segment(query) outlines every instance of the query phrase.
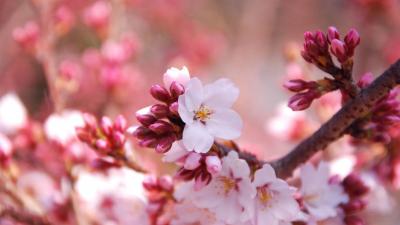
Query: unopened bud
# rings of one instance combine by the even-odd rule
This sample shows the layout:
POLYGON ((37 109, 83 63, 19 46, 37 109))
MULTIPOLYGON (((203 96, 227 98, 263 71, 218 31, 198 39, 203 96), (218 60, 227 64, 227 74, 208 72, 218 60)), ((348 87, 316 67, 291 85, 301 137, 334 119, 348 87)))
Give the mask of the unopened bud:
POLYGON ((161 104, 156 104, 152 106, 151 106, 150 110, 152 114, 156 116, 158 118, 162 118, 167 116, 169 112, 169 107, 167 105, 161 104))
POLYGON ((165 88, 159 85, 153 85, 150 90, 151 95, 156 99, 162 102, 164 102, 168 103, 170 101, 171 97, 168 92, 165 88))
POLYGON ((205 160, 207 167, 207 171, 212 174, 216 174, 220 172, 222 168, 221 161, 221 159, 217 156, 207 156, 205 160))
POLYGON ((191 152, 187 157, 185 161, 184 168, 188 170, 193 170, 199 167, 200 165, 200 161, 202 157, 199 153, 191 152))

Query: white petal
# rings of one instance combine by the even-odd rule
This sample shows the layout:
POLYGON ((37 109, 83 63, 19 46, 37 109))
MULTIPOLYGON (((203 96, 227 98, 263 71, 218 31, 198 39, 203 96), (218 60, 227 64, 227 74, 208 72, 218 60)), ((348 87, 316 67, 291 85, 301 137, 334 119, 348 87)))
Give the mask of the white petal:
POLYGON ((230 174, 232 171, 235 178, 248 178, 250 174, 250 169, 246 161, 238 158, 238 153, 234 151, 231 151, 227 156, 222 159, 222 164, 223 168, 222 169, 222 173, 230 174))
POLYGON ((225 107, 230 108, 233 104, 237 99, 239 95, 239 90, 233 83, 233 82, 228 79, 220 79, 210 84, 204 86, 204 103, 209 106, 212 107, 225 107))
POLYGON ((193 123, 194 113, 193 111, 189 111, 186 106, 185 101, 185 97, 184 95, 180 95, 178 99, 178 111, 179 115, 183 121, 187 124, 189 124, 193 123))
POLYGON ((19 98, 15 93, 8 93, 0 98, 0 132, 7 134, 11 134, 15 133, 18 129, 22 128, 27 122, 27 111, 25 107, 19 98))
POLYGON ((177 161, 189 153, 188 149, 187 151, 182 142, 183 141, 175 141, 172 145, 171 149, 167 152, 165 153, 163 158, 161 159, 165 162, 175 162, 177 161))
POLYGON ((255 172, 255 174, 253 184, 257 187, 262 186, 268 183, 276 180, 276 175, 274 170, 271 165, 267 164, 263 164, 265 165, 260 169, 255 172))
POLYGON ((210 118, 206 123, 206 126, 208 130, 213 136, 224 139, 233 139, 238 138, 241 134, 243 124, 239 114, 234 111, 230 109, 219 108, 215 110, 212 114, 210 118))
POLYGON ((191 124, 186 124, 186 125, 183 132, 183 136, 182 140, 185 147, 190 151, 194 150, 196 152, 200 153, 204 153, 208 152, 213 144, 214 140, 214 139, 208 132, 204 125, 199 122, 195 122, 191 124))
POLYGON ((188 83, 184 94, 183 95, 185 99, 185 105, 187 110, 191 112, 196 111, 197 111, 203 102, 204 97, 204 93, 203 86, 201 82, 198 78, 192 78, 188 83))

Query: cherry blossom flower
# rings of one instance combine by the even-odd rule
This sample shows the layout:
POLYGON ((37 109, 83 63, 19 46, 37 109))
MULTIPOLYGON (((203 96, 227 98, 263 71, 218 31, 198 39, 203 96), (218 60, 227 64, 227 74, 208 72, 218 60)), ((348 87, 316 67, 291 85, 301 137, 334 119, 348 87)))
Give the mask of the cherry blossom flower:
POLYGON ((265 164, 263 167, 255 172, 253 184, 257 190, 257 194, 255 198, 256 205, 255 208, 254 224, 259 225, 278 225, 282 223, 288 223, 295 220, 304 219, 305 217, 301 211, 299 206, 294 196, 296 189, 290 186, 283 180, 277 178, 274 170, 269 164, 265 164))
POLYGON ((184 86, 189 82, 190 78, 190 74, 187 68, 183 66, 181 70, 177 69, 179 68, 171 67, 164 73, 163 77, 163 81, 166 88, 170 88, 170 87, 173 82, 176 82, 184 86))
POLYGON ((204 86, 198 78, 192 78, 188 83, 184 94, 179 96, 178 103, 179 104, 178 111, 182 119, 185 123, 185 127, 183 133, 183 143, 187 149, 200 153, 204 153, 208 152, 214 142, 214 138, 233 139, 240 136, 242 127, 242 121, 239 115, 230 108, 238 97, 239 91, 229 79, 220 79, 211 84, 204 86))
POLYGON ((312 217, 313 217, 317 220, 323 220, 337 215, 336 207, 342 203, 347 203, 349 199, 348 195, 345 194, 343 188, 340 184, 333 183, 329 181, 330 177, 329 165, 325 162, 321 162, 317 168, 313 168, 312 164, 307 164, 301 167, 300 175, 301 183, 301 187, 300 191, 303 197, 304 206, 312 217))
POLYGON ((222 158, 222 168, 219 174, 213 177, 210 183, 205 187, 196 192, 194 184, 189 187, 191 188, 186 197, 193 201, 194 204, 198 207, 207 209, 211 212, 215 213, 216 218, 228 224, 239 224, 242 222, 246 222, 250 219, 254 212, 254 198, 256 194, 256 188, 251 184, 250 177, 250 169, 246 161, 238 158, 238 154, 235 152, 230 152, 226 157, 222 158))
POLYGON ((8 93, 0 98, 0 132, 6 134, 13 134, 23 127, 27 124, 27 111, 25 107, 21 101, 15 93, 8 93))

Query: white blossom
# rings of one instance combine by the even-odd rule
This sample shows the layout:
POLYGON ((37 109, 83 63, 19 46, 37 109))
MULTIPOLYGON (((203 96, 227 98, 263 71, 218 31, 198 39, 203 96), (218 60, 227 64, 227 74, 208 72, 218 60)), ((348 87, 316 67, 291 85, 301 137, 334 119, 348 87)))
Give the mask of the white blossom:
POLYGON ((13 134, 19 129, 25 126, 27 122, 27 111, 25 107, 19 98, 15 93, 8 93, 0 98, 0 132, 6 134, 13 134))
POLYGON ((239 95, 239 91, 229 79, 220 79, 211 84, 204 86, 198 78, 192 78, 187 85, 184 94, 180 96, 178 101, 179 105, 178 110, 180 116, 185 123, 185 127, 183 133, 183 143, 188 150, 194 150, 195 152, 202 153, 208 152, 212 145, 215 138, 232 139, 239 137, 241 133, 242 125, 242 121, 239 115, 231 109, 232 105, 239 95))

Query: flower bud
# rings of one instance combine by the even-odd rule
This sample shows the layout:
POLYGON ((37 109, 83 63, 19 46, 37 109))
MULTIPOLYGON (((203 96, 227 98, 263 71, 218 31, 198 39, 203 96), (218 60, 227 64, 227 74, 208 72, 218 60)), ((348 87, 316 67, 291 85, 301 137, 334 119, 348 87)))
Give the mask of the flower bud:
POLYGON ((175 115, 179 115, 178 109, 179 105, 178 102, 173 102, 169 107, 169 111, 175 115))
POLYGON ((366 186, 366 185, 357 174, 353 173, 351 173, 344 179, 342 183, 345 190, 349 195, 357 197, 361 196, 367 193, 369 190, 368 186, 366 186))
POLYGON ((202 157, 199 153, 191 152, 187 157, 185 161, 184 168, 188 170, 193 170, 199 167, 200 165, 200 161, 202 157))
POLYGON ((361 199, 355 199, 345 204, 341 205, 341 207, 346 213, 347 214, 352 214, 358 212, 362 210, 366 207, 367 203, 361 199))
POLYGON ((374 78, 372 73, 368 72, 361 76, 360 80, 357 82, 357 86, 361 88, 365 88, 370 84, 371 84, 374 78))
POLYGON ((124 144, 126 140, 125 136, 121 133, 121 132, 117 131, 113 133, 113 140, 114 144, 113 142, 115 148, 119 148, 123 147, 124 144))
POLYGON ((151 106, 150 110, 152 114, 153 114, 158 118, 162 118, 167 116, 169 112, 169 107, 166 105, 160 104, 156 104, 152 106, 151 106))
POLYGON ((345 224, 348 225, 365 225, 365 222, 360 218, 357 216, 353 215, 351 216, 346 216, 344 219, 345 224))
POLYGON ((167 89, 169 89, 171 86, 173 82, 175 82, 179 84, 184 86, 190 79, 190 75, 188 69, 185 67, 184 67, 180 70, 176 68, 172 67, 173 68, 168 69, 164 75, 163 78, 164 84, 167 89))
POLYGON ((143 126, 137 126, 135 127, 130 127, 127 132, 134 136, 135 137, 141 139, 148 137, 154 134, 155 135, 151 130, 143 126))
POLYGON ((97 126, 97 121, 96 117, 88 113, 83 113, 83 119, 85 123, 85 126, 91 130, 96 130, 97 126))
POLYGON ((346 53, 345 47, 343 42, 337 39, 333 39, 331 42, 331 51, 333 55, 335 55, 340 62, 345 62, 347 58, 346 53))
POLYGON ((103 116, 105 117, 102 117, 100 124, 101 129, 106 135, 110 135, 113 129, 113 123, 110 118, 103 116))
POLYGON ((283 86, 289 90, 293 92, 299 92, 309 88, 308 86, 308 82, 305 81, 300 79, 296 79, 294 80, 290 80, 286 82, 285 82, 283 86))
POLYGON ((78 127, 75 129, 77 137, 83 142, 90 143, 92 143, 92 137, 89 132, 84 129, 86 128, 78 127))
POLYGON ((108 2, 100 0, 99 0, 85 10, 84 15, 84 20, 87 25, 97 29, 102 28, 108 25, 110 15, 111 11, 111 6, 108 2))
POLYGON ((205 160, 207 167, 207 171, 212 174, 216 174, 220 172, 222 168, 221 161, 219 157, 218 156, 214 156, 210 155, 212 156, 207 156, 205 160))
POLYGON ((158 120, 154 117, 155 116, 149 114, 139 115, 137 113, 136 118, 142 125, 147 126, 148 126, 152 124, 156 121, 158 120))
POLYGON ((175 137, 173 135, 169 135, 164 137, 159 140, 155 150, 159 153, 164 153, 168 151, 171 147, 173 142, 175 141, 175 137))
POLYGON ((314 36, 312 32, 308 31, 307 30, 304 34, 304 40, 306 41, 315 39, 314 38, 314 36))
POLYGON ((348 47, 354 49, 360 42, 360 36, 358 32, 354 29, 350 29, 350 30, 347 34, 344 39, 344 41, 348 47))
POLYGON ((145 177, 142 183, 144 188, 149 191, 156 190, 158 187, 158 180, 156 176, 154 175, 149 175, 145 177))
POLYGON ((183 85, 178 83, 174 81, 174 83, 173 81, 170 87, 170 91, 173 98, 177 98, 184 93, 185 89, 183 85))
POLYGON ((315 34, 315 40, 318 46, 322 49, 327 49, 325 48, 329 45, 327 45, 327 41, 325 36, 323 32, 319 31, 318 30, 315 34))
POLYGON ((334 39, 339 39, 340 37, 339 33, 336 27, 334 27, 332 26, 328 28, 328 33, 327 38, 328 36, 328 41, 330 42, 334 39))
POLYGON ((105 140, 101 139, 97 139, 99 140, 96 140, 95 144, 96 148, 106 153, 110 151, 110 147, 109 143, 105 140))
POLYGON ((312 63, 312 61, 313 61, 311 56, 306 52, 308 51, 302 50, 301 52, 301 56, 302 56, 304 60, 310 63, 312 63))
POLYGON ((115 120, 114 124, 114 128, 119 131, 124 132, 127 127, 127 121, 123 115, 119 115, 115 120))
POLYGON ((157 121, 150 125, 149 128, 149 129, 158 134, 163 134, 168 132, 173 131, 173 129, 172 125, 165 121, 161 120, 157 120, 157 121))
POLYGON ((156 99, 162 102, 166 102, 167 103, 169 102, 171 97, 168 92, 165 88, 159 85, 153 85, 150 90, 151 95, 156 99))
POLYGON ((173 189, 173 182, 171 177, 169 176, 162 176, 158 179, 158 183, 161 188, 167 191, 172 191, 173 189))

